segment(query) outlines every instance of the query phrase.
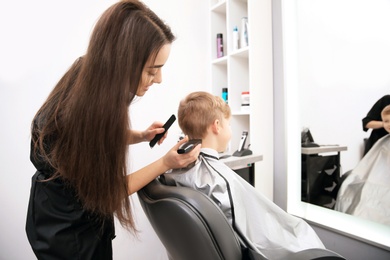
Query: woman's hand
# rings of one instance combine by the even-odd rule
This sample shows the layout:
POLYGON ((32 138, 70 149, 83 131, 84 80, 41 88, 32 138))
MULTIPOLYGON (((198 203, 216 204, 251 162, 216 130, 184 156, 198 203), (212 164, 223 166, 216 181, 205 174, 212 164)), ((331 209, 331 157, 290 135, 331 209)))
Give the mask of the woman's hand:
POLYGON ((187 167, 190 164, 196 161, 199 155, 201 147, 201 144, 198 144, 193 150, 188 153, 184 154, 178 154, 177 151, 181 145, 188 141, 188 136, 184 136, 186 137, 184 138, 177 143, 170 151, 163 156, 163 162, 167 169, 174 169, 187 167))
MULTIPOLYGON (((163 127, 164 124, 160 122, 155 122, 150 126, 146 129, 146 130, 142 132, 144 142, 145 141, 150 141, 158 134, 163 133, 165 129, 163 127)), ((159 145, 163 143, 163 142, 167 136, 168 130, 160 140, 159 140, 157 144, 159 145)))
MULTIPOLYGON (((134 144, 147 141, 151 141, 155 136, 156 135, 164 132, 163 123, 159 122, 156 121, 144 131, 130 130, 128 130, 128 144, 134 144)), ((168 130, 164 135, 158 142, 159 145, 164 141, 167 136, 168 130)))
POLYGON ((127 175, 128 187, 128 194, 130 195, 136 192, 158 176, 171 169, 182 168, 186 167, 190 164, 196 161, 198 157, 200 152, 201 144, 197 145, 193 150, 188 153, 184 154, 178 154, 177 151, 180 146, 184 143, 188 141, 188 136, 181 140, 169 151, 162 157, 147 166, 146 166, 131 174, 127 175))

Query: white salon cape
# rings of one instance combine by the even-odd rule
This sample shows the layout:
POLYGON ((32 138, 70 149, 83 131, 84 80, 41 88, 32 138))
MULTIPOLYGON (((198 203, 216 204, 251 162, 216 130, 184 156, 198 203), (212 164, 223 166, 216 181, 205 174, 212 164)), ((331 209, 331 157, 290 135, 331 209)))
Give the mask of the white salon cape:
POLYGON ((335 206, 335 210, 339 211, 387 225, 390 225, 390 135, 388 134, 377 141, 369 151, 357 165, 343 182, 339 190, 335 206))
POLYGON ((177 170, 164 174, 167 184, 180 186, 191 187, 202 192, 211 198, 221 209, 233 227, 251 246, 256 251, 269 259, 288 259, 289 252, 295 252, 310 248, 324 248, 323 244, 314 231, 306 222, 301 219, 288 214, 259 192, 251 185, 222 162, 219 159, 218 153, 213 149, 202 148, 200 156, 195 166, 188 170, 177 170))

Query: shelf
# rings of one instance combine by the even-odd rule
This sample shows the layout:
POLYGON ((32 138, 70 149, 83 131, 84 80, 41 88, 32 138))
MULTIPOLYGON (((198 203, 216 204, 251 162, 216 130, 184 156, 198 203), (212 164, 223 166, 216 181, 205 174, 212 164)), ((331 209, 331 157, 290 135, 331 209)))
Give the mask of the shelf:
POLYGON ((212 61, 212 64, 221 65, 226 65, 227 63, 227 56, 223 56, 223 57, 215 59, 212 61))
POLYGON ((236 50, 230 54, 224 56, 220 58, 217 58, 212 61, 212 64, 217 64, 226 65, 227 63, 228 57, 237 58, 241 58, 248 59, 249 57, 249 48, 248 46, 237 50, 236 50))
POLYGON ((267 174, 262 174, 262 181, 258 183, 260 190, 268 197, 272 199, 273 191, 273 101, 272 24, 272 0, 210 0, 210 41, 211 55, 210 59, 211 77, 211 92, 215 95, 221 96, 223 87, 228 89, 228 103, 232 113, 230 124, 232 135, 229 151, 234 148, 239 146, 242 131, 248 131, 247 144, 251 144, 251 149, 254 153, 263 154, 265 159, 255 170, 267 174), (248 17, 248 46, 237 49, 233 49, 233 29, 236 25, 241 37, 242 17, 248 17), (216 37, 218 33, 223 33, 223 43, 224 57, 217 58, 216 37), (246 111, 241 111, 242 96, 243 91, 250 91, 250 109, 246 111))
POLYGON ((230 55, 230 56, 235 57, 245 58, 248 59, 249 57, 249 48, 247 45, 246 47, 238 49, 239 50, 234 50, 230 55))
POLYGON ((242 111, 236 110, 238 111, 232 111, 232 116, 250 116, 250 111, 242 111))
MULTIPOLYGON (((232 112, 231 127, 233 133, 231 143, 233 147, 238 147, 242 130, 250 131, 250 111, 241 111, 241 93, 244 91, 250 91, 249 77, 249 48, 248 46, 234 50, 232 44, 232 32, 235 25, 241 30, 241 21, 242 17, 248 17, 248 0, 210 0, 210 21, 212 42, 211 43, 212 48, 211 71, 211 79, 212 93, 216 95, 222 95, 222 88, 228 88, 228 101, 232 112), (219 32, 223 34, 223 42, 224 56, 220 58, 216 58, 216 36, 219 32)), ((247 142, 250 143, 251 135, 249 134, 247 142)))
POLYGON ((211 7, 211 12, 214 12, 219 13, 226 14, 226 2, 227 1, 224 0, 220 1, 215 4, 211 7))

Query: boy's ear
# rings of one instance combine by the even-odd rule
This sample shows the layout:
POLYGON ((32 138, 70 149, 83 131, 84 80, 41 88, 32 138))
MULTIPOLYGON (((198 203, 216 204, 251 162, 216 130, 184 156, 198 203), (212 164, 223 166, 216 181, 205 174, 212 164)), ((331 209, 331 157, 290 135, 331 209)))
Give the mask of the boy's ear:
POLYGON ((211 124, 211 129, 214 134, 218 134, 220 130, 220 123, 218 119, 215 119, 212 125, 211 124))

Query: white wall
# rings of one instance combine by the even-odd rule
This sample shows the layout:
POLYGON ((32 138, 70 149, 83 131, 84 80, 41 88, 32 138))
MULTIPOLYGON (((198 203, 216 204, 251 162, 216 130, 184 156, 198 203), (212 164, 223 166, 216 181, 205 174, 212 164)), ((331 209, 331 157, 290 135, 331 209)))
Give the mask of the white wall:
MULTIPOLYGON (((8 1, 0 1, 0 34, 2 39, 0 43, 0 142, 1 146, 0 167, 0 204, 2 214, 0 218, 0 259, 35 259, 27 240, 24 229, 31 177, 35 170, 29 160, 30 123, 35 113, 44 101, 55 84, 75 59, 83 54, 87 46, 90 33, 96 20, 105 9, 116 1, 111 0, 99 1, 85 0, 81 1, 71 0, 62 2, 46 0, 31 1, 24 0, 16 2, 8 1)), ((147 4, 171 26, 177 38, 173 46, 169 60, 163 70, 163 83, 154 87, 132 107, 131 117, 134 128, 144 129, 156 120, 165 121, 171 114, 176 113, 179 100, 190 91, 210 89, 208 13, 208 1, 188 1, 172 0, 160 1, 144 0, 147 4)), ((138 203, 138 198, 133 197, 136 219, 140 232, 138 239, 132 237, 117 225, 117 237, 114 241, 114 259, 166 259, 164 250, 147 221, 138 203)), ((131 149, 132 171, 136 170, 162 155, 176 142, 179 129, 176 122, 171 129, 169 137, 164 144, 151 150, 147 143, 136 145, 131 149)))

